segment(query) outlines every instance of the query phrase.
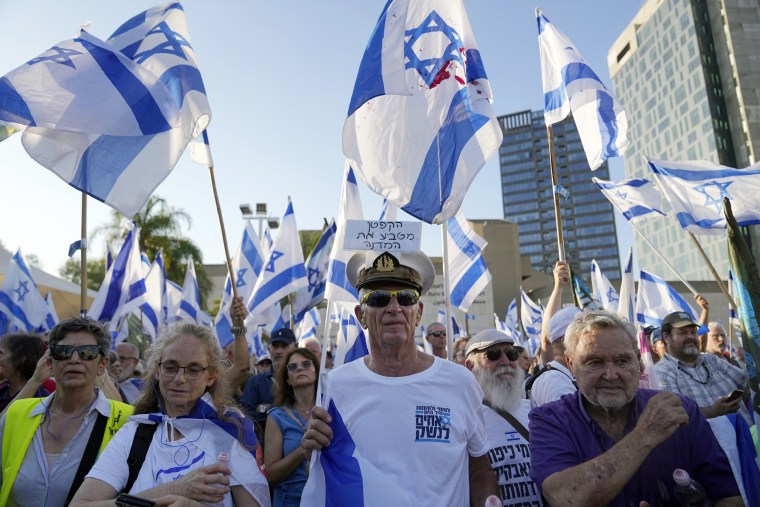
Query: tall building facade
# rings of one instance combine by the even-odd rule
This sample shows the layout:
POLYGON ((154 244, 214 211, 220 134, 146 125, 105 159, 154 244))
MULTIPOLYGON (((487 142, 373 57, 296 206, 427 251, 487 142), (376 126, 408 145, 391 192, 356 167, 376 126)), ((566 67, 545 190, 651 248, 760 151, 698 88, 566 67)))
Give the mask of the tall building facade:
MULTIPOLYGON (((760 148, 760 0, 648 0, 609 50, 608 64, 616 95, 626 110, 631 143, 625 155, 625 176, 653 179, 643 157, 665 160, 706 160, 733 167, 743 168, 757 161, 760 148)), ((639 229, 671 262, 677 271, 690 280, 712 280, 710 272, 686 232, 682 231, 673 216, 652 218, 640 224, 639 229)), ((728 265, 725 235, 699 235, 699 241, 720 274, 727 277, 728 265)), ((636 246, 640 266, 668 279, 674 278, 650 247, 637 237, 636 246)), ((753 231, 755 253, 760 245, 753 231)))
MULTIPOLYGON (((558 259, 557 240, 547 134, 542 111, 528 110, 498 117, 504 137, 499 151, 504 218, 517 223, 519 227, 520 255, 530 256, 532 269, 549 273, 558 259)), ((609 180, 609 171, 606 163, 592 173, 589 168, 579 135, 571 118, 553 126, 554 149, 559 184, 570 192, 567 199, 560 197, 560 202, 566 257, 574 271, 586 281, 589 277, 591 261, 595 258, 609 279, 620 279, 620 265, 616 229, 612 207, 591 179, 592 175, 609 180)))

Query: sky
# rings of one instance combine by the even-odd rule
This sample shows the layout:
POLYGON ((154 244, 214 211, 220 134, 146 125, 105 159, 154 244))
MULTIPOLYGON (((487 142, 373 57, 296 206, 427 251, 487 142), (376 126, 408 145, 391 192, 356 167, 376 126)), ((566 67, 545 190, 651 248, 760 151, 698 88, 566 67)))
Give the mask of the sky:
MULTIPOLYGON (((341 145, 341 133, 361 56, 386 0, 325 0, 321 2, 240 0, 228 1, 184 0, 191 40, 200 65, 213 115, 208 129, 215 165, 215 176, 231 251, 237 247, 244 226, 239 204, 264 202, 272 216, 282 216, 291 195, 299 229, 321 229, 324 218, 337 217, 344 163, 341 145)), ((540 6, 523 0, 464 0, 494 95, 494 109, 497 115, 542 108, 543 100, 534 8, 541 7, 548 18, 570 38, 602 80, 611 88, 606 52, 641 7, 644 0, 544 0, 540 6)), ((18 134, 0 144, 0 240, 8 250, 37 255, 43 269, 55 274, 66 259, 69 245, 81 236, 81 194, 31 159, 23 149, 18 134)), ((40 0, 0 3, 0 76, 5 74, 59 42, 74 37, 81 25, 90 22, 89 32, 105 40, 125 20, 158 3, 152 1, 72 0, 40 0)), ((155 193, 191 216, 193 225, 185 232, 201 249, 205 263, 224 263, 224 252, 208 169, 190 161, 187 152, 155 193)), ((485 165, 470 188, 461 208, 469 219, 503 219, 498 158, 496 154, 485 165)), ((88 232, 110 221, 112 208, 88 198, 88 232)), ((428 255, 441 255, 441 234, 438 226, 424 226, 422 248, 428 255)), ((361 184, 365 218, 377 219, 383 200, 361 184)), ((618 232, 623 258, 631 242, 630 227, 618 216, 618 232)), ((103 255, 104 236, 90 238, 90 256, 103 255)), ((622 158, 611 163, 611 180, 623 179, 622 158)), ((401 212, 399 219, 411 219, 401 212)))

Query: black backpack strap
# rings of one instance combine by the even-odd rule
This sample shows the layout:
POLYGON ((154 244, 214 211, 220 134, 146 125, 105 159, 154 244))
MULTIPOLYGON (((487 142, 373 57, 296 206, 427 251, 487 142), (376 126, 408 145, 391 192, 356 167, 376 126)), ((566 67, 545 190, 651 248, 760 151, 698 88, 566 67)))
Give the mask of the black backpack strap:
POLYGON ((525 438, 526 441, 530 441, 529 437, 529 433, 528 429, 524 427, 522 423, 516 419, 513 415, 506 411, 499 408, 493 407, 489 401, 484 399, 483 402, 484 404, 493 410, 498 414, 504 419, 525 438))
POLYGON ((81 460, 68 494, 64 505, 68 506, 74 495, 81 485, 86 475, 90 470, 96 461, 106 428, 108 417, 99 412, 91 432, 81 460))
POLYGON ((129 471, 129 476, 123 492, 128 493, 134 484, 136 480, 144 461, 153 436, 157 428, 156 424, 139 424, 134 437, 127 460, 129 471))
POLYGON ((530 395, 533 385, 539 376, 548 371, 552 369, 551 365, 547 363, 525 382, 525 398, 530 400, 530 395))

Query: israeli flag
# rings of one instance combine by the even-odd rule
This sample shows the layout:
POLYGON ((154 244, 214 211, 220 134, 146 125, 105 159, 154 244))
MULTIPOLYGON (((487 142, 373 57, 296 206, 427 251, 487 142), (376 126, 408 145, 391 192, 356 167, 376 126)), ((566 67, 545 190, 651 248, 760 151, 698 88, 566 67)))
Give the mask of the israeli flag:
POLYGON ((448 250, 449 254, 448 265, 450 285, 450 303, 466 313, 476 298, 486 287, 491 280, 491 275, 481 253, 488 243, 472 230, 463 214, 460 210, 456 215, 447 221, 448 243, 448 250))
POLYGON ((629 251, 623 272, 619 296, 619 302, 617 312, 621 317, 626 318, 630 323, 635 323, 635 296, 633 274, 633 266, 632 247, 629 247, 629 251))
POLYGON ((270 307, 288 294, 308 285, 308 279, 305 268, 302 250, 292 203, 289 198, 287 209, 283 218, 271 251, 264 264, 264 268, 257 280, 247 304, 250 314, 254 315, 270 307))
MULTIPOLYGON (((20 249, 10 258, 0 293, 0 312, 4 313, 7 320, 5 324, 9 331, 17 330, 27 332, 31 332, 40 327, 52 328, 56 323, 47 302, 40 293, 23 256, 20 249)), ((5 328, 0 332, 5 333, 5 328)))
POLYGON ((496 313, 494 313, 494 327, 499 331, 509 336, 512 336, 511 330, 507 327, 505 323, 500 319, 496 313))
POLYGON ((446 313, 445 308, 440 308, 438 309, 437 318, 437 322, 441 324, 446 325, 446 313))
POLYGON ((266 346, 263 342, 263 326, 257 326, 254 331, 253 336, 253 345, 252 350, 257 358, 261 358, 263 356, 268 354, 268 350, 266 346))
POLYGON ((189 258, 187 264, 184 282, 182 288, 182 295, 179 307, 178 318, 181 321, 191 321, 206 326, 211 326, 211 317, 203 311, 200 306, 200 295, 197 282, 197 278, 193 259, 189 258))
POLYGON ((620 299, 618 294, 594 258, 591 263, 591 272, 592 290, 593 298, 600 303, 603 309, 612 313, 617 313, 618 306, 620 299))
POLYGON ((526 335, 525 345, 526 344, 531 356, 535 356, 541 342, 541 334, 543 314, 543 310, 542 306, 533 302, 521 288, 521 299, 520 312, 522 325, 526 335))
POLYGON ((336 350, 333 359, 334 368, 365 356, 369 354, 367 339, 363 330, 354 313, 354 305, 345 303, 335 303, 339 306, 341 314, 341 319, 336 340, 336 350))
POLYGON ((183 287, 168 279, 166 279, 164 305, 166 313, 166 321, 169 323, 173 323, 178 321, 183 292, 183 287))
POLYGON ((305 265, 308 279, 308 286, 297 291, 293 301, 295 323, 300 321, 306 312, 317 305, 325 299, 326 282, 328 273, 330 257, 336 234, 336 225, 332 220, 322 233, 314 249, 305 261, 305 265))
POLYGON ((452 327, 453 339, 456 340, 462 337, 461 329, 454 315, 451 315, 452 327))
POLYGON ((599 303, 593 296, 591 291, 579 277, 571 273, 572 283, 576 305, 583 310, 599 310, 599 303))
POLYGON ((461 0, 391 0, 384 8, 363 55, 343 131, 343 152, 360 177, 372 190, 398 205, 401 209, 427 223, 442 223, 457 212, 471 183, 485 162, 501 145, 502 133, 491 104, 492 94, 480 54, 461 0))
MULTIPOLYGON (((190 141, 200 135, 210 121, 211 112, 188 32, 185 16, 181 4, 174 2, 152 8, 130 19, 112 34, 105 47, 84 32, 76 39, 77 47, 54 48, 31 62, 47 67, 39 83, 44 83, 43 98, 55 93, 75 102, 86 100, 90 105, 76 108, 76 118, 84 127, 77 129, 44 123, 42 127, 27 126, 21 140, 30 156, 74 187, 105 203, 130 217, 140 210, 152 192, 170 173, 190 141), (49 83, 61 83, 64 79, 60 72, 69 72, 70 51, 87 52, 98 60, 94 72, 107 73, 101 79, 119 83, 120 89, 107 93, 90 89, 90 79, 80 79, 76 93, 49 87, 49 83), (133 68, 134 78, 123 71, 116 77, 109 75, 113 67, 133 68), (129 114, 114 115, 114 108, 131 110, 129 114), (105 122, 110 128, 100 127, 105 122)), ((58 107, 67 112, 72 109, 68 103, 58 107)))
POLYGON ((103 282, 89 310, 89 316, 95 320, 108 323, 112 332, 117 331, 122 317, 131 313, 147 301, 147 291, 144 278, 144 273, 139 248, 139 230, 133 227, 129 231, 122 246, 111 267, 107 272, 103 282))
POLYGON ((518 307, 516 299, 513 299, 508 308, 505 317, 504 323, 510 331, 512 336, 513 336, 519 344, 526 340, 521 330, 520 323, 520 317, 518 314, 518 307))
POLYGON ((164 322, 163 312, 164 306, 163 302, 165 290, 165 276, 163 272, 163 265, 158 262, 159 256, 161 253, 160 250, 153 263, 149 265, 149 269, 145 275, 146 297, 146 302, 140 308, 142 312, 143 320, 143 327, 151 337, 156 338, 161 324, 164 322))
POLYGON ((378 221, 397 221, 398 206, 384 198, 382 206, 380 215, 378 221))
POLYGON ((705 161, 681 162, 669 162, 649 159, 648 164, 669 203, 673 209, 682 228, 692 233, 713 234, 725 234, 726 222, 723 210, 723 197, 727 198, 731 201, 733 213, 739 226, 744 226, 760 224, 760 162, 742 170, 735 169, 705 161))
POLYGON ((60 320, 57 313, 53 299, 52 293, 48 292, 45 297, 45 300, 48 306, 49 313, 44 322, 40 332, 44 333, 52 329, 60 320))
POLYGON ((327 280, 325 291, 325 298, 334 301, 344 301, 358 303, 358 292, 349 282, 346 275, 346 265, 353 252, 343 249, 346 225, 347 220, 363 220, 363 212, 357 182, 351 167, 347 164, 343 184, 338 220, 336 224, 336 233, 330 257, 327 280))
POLYGON ((690 304, 683 299, 666 281, 641 269, 638 289, 636 309, 636 322, 643 326, 652 326, 659 327, 664 316, 677 311, 683 311, 689 313, 695 322, 698 320, 698 315, 690 304))
POLYGON ((296 329, 295 334, 299 341, 299 342, 311 337, 318 338, 318 328, 321 321, 318 310, 315 307, 305 312, 296 329))
POLYGON ((604 195, 623 216, 631 223, 635 223, 647 218, 659 215, 666 216, 661 210, 661 195, 653 182, 645 179, 628 179, 617 183, 593 177, 592 178, 604 195))
POLYGON ((590 168, 595 171, 606 159, 623 155, 629 143, 627 136, 627 121, 625 111, 602 82, 595 72, 587 65, 582 56, 571 41, 549 21, 540 9, 536 9, 545 109, 544 113, 546 125, 552 125, 566 118, 571 112, 581 139, 590 168))
POLYGON ((201 135, 195 139, 190 144, 190 157, 192 161, 209 167, 213 167, 213 161, 211 153, 207 129, 204 129, 201 135))
MULTIPOLYGON (((242 298, 244 302, 249 299, 258 278, 264 266, 264 258, 261 251, 259 239, 250 221, 246 221, 240 244, 234 256, 231 260, 232 269, 234 273, 235 283, 238 296, 242 298)), ((231 330, 233 323, 230 314, 233 294, 231 281, 228 273, 226 278, 224 291, 220 307, 214 321, 214 327, 221 347, 224 348, 235 340, 231 330)), ((253 343, 253 335, 256 331, 253 326, 247 333, 247 341, 253 343)))

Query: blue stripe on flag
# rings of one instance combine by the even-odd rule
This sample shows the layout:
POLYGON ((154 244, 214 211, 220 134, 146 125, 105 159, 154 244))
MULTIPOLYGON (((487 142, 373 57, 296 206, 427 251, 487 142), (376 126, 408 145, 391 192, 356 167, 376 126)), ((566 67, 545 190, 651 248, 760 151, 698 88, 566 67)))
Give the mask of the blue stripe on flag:
MULTIPOLYGON (((121 25, 109 38, 110 39, 123 34, 139 26, 146 21, 148 12, 147 10, 133 17, 121 25)), ((183 10, 183 8, 179 2, 175 2, 175 3, 168 5, 161 14, 162 14, 172 9, 176 9, 183 10)))
POLYGON ((134 158, 150 143, 154 136, 115 136, 101 135, 89 146, 82 156, 74 176, 68 184, 103 202, 108 197, 120 176, 127 169, 134 158))
POLYGON ((29 126, 37 126, 34 120, 26 102, 6 77, 0 78, 0 116, 3 120, 12 121, 29 126))
POLYGON ((441 212, 442 205, 450 195, 454 176, 461 153, 470 140, 480 128, 487 124, 489 120, 487 116, 477 114, 470 110, 468 93, 466 89, 461 89, 454 96, 446 117, 436 137, 429 148, 411 197, 410 202, 401 209, 413 216, 428 223, 432 223, 433 218, 441 212), (439 196, 439 185, 442 185, 439 196))
POLYGON ((88 51, 132 111, 135 119, 144 135, 148 135, 167 131, 172 128, 160 108, 143 82, 123 65, 123 64, 114 54, 83 39, 78 38, 74 41, 79 43, 88 51))
POLYGON ((150 322, 154 329, 158 330, 159 325, 158 318, 153 308, 149 304, 145 304, 141 306, 142 313, 150 322))
POLYGON ((351 294, 358 300, 358 291, 348 280, 346 274, 346 264, 339 260, 333 258, 329 271, 331 276, 329 282, 330 283, 343 289, 351 294))
POLYGON ((470 259, 474 259, 480 255, 481 251, 477 246, 466 234, 462 229, 460 223, 454 217, 447 222, 448 233, 455 244, 463 254, 464 254, 470 259))
MULTIPOLYGON (((682 228, 686 229, 687 227, 692 225, 707 229, 712 228, 715 224, 724 222, 725 218, 721 215, 718 219, 706 219, 695 220, 694 216, 687 212, 676 212, 676 217, 682 228)), ((755 224, 760 223, 757 219, 743 224, 746 225, 755 224)))
MULTIPOLYGON (((5 305, 11 312, 14 317, 23 322, 26 327, 25 331, 30 331, 34 326, 29 322, 23 309, 16 304, 6 293, 0 291, 0 304, 5 305)), ((6 331, 3 329, 3 333, 6 331)))
POLYGON ((602 82, 591 68, 583 62, 571 62, 562 69, 563 80, 559 87, 544 94, 545 110, 550 111, 557 109, 561 109, 563 105, 568 98, 568 94, 566 89, 569 84, 576 80, 583 79, 590 79, 599 82, 600 86, 603 86, 602 82))
MULTIPOLYGON (((178 107, 182 108, 183 102, 186 95, 191 91, 197 91, 205 95, 206 93, 201 74, 199 69, 190 65, 176 65, 171 67, 160 76, 159 80, 165 84, 178 107)), ((203 140, 208 146, 208 139, 206 135, 203 140)))
POLYGON ((196 310, 190 302, 183 300, 182 300, 180 305, 180 309, 185 312, 193 319, 197 321, 197 312, 196 310))
POLYGON ((455 306, 460 306, 464 298, 475 283, 485 273, 483 263, 479 262, 474 262, 463 275, 455 286, 451 290, 451 303, 455 306))
POLYGON ((256 299, 250 303, 250 308, 253 309, 259 306, 261 302, 277 292, 277 291, 290 284, 291 281, 300 278, 306 277, 306 272, 303 264, 297 264, 276 275, 263 285, 256 294, 256 299))
POLYGON ((479 50, 475 49, 467 49, 465 53, 466 57, 466 79, 468 83, 474 80, 481 79, 487 79, 486 73, 479 50))
POLYGON ((622 213, 625 218, 630 221, 633 218, 654 212, 661 213, 659 214, 664 215, 663 213, 657 210, 654 210, 645 206, 637 205, 630 208, 622 213))
POLYGON ((537 18, 538 31, 539 37, 543 32, 545 27, 549 22, 549 20, 542 14, 540 14, 537 18))
POLYGON ((598 179, 594 181, 600 188, 609 189, 616 189, 626 187, 632 187, 636 188, 644 186, 650 183, 650 180, 642 179, 631 179, 626 181, 625 185, 615 184, 617 183, 606 182, 598 179))
POLYGON ((688 181, 700 181, 710 179, 714 179, 734 177, 739 178, 745 176, 760 175, 760 169, 750 170, 742 170, 730 168, 725 168, 710 170, 700 170, 678 169, 660 166, 649 160, 650 168, 657 174, 674 177, 688 181))
POLYGON ((597 106, 599 122, 599 130, 601 135, 602 155, 603 160, 608 158, 615 157, 619 155, 616 145, 619 130, 614 109, 614 102, 611 96, 604 90, 598 90, 597 93, 598 102, 597 106))
POLYGON ((320 461, 324 471, 325 483, 325 507, 343 507, 347 505, 358 507, 364 507, 363 481, 361 469, 358 461, 353 456, 356 446, 344 422, 333 401, 331 400, 328 407, 328 412, 332 418, 331 428, 333 432, 333 437, 328 448, 321 453, 320 461))

